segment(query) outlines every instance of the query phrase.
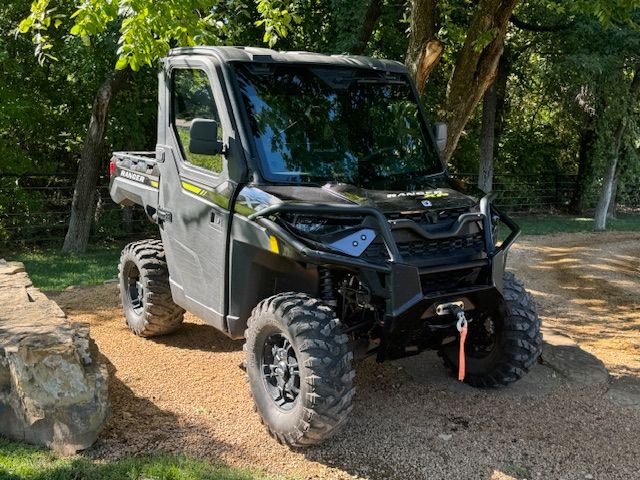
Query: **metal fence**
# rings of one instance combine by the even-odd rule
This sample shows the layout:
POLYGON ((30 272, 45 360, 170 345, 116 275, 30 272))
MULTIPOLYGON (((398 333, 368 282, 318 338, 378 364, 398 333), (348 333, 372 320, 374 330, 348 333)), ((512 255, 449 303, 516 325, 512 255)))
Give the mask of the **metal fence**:
MULTIPOLYGON (((74 187, 75 174, 54 174, 0 175, 0 251, 13 250, 38 246, 61 247, 68 226, 74 187)), ((576 175, 551 173, 531 175, 497 175, 494 181, 494 189, 500 193, 497 202, 504 210, 514 215, 537 214, 553 214, 565 212, 571 199, 576 181, 576 175)), ((149 222, 139 207, 124 208, 113 203, 108 195, 108 176, 100 177, 97 191, 97 207, 91 237, 92 242, 110 242, 118 239, 135 238, 158 233, 149 222)), ((619 194, 622 206, 634 208, 640 207, 640 182, 636 185, 624 185, 619 194)), ((586 195, 587 208, 596 206, 598 188, 596 184, 586 195)), ((477 183, 477 174, 457 174, 454 176, 470 184, 477 183)))
MULTIPOLYGON (((0 251, 9 251, 38 246, 58 247, 62 245, 69 222, 75 179, 75 174, 63 174, 42 174, 12 175, 0 174, 0 251)), ((96 192, 97 206, 90 238, 91 243, 110 242, 118 239, 139 237, 156 231, 146 218, 142 209, 135 207, 124 208, 112 202, 108 192, 108 176, 100 177, 96 192)))
MULTIPOLYGON (((569 174, 546 173, 548 174, 520 175, 496 175, 493 182, 493 190, 499 193, 496 203, 506 211, 512 214, 531 214, 557 213, 567 209, 575 188, 577 176, 569 174)), ((471 186, 477 184, 478 174, 456 174, 455 176, 471 186)), ((588 192, 585 204, 590 207, 596 206, 597 198, 594 192, 588 192)))
MULTIPOLYGON (((499 174, 494 177, 493 190, 499 193, 496 204, 509 213, 516 215, 539 214, 556 214, 567 213, 576 187, 578 176, 574 174, 546 173, 537 174, 499 174)), ((637 210, 640 206, 640 179, 633 181, 619 182, 617 193, 618 205, 624 210, 637 210)), ((601 189, 601 184, 596 181, 587 187, 583 199, 583 206, 590 215, 595 208, 601 189)), ((469 185, 477 184, 478 174, 455 174, 454 176, 462 180, 469 185)))

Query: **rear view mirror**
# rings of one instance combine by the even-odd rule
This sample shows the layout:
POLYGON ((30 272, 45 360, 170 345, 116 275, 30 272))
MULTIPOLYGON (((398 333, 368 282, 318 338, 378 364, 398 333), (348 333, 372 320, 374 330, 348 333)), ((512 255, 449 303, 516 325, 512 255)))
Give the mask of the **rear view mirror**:
POLYGON ((199 118, 194 118, 190 126, 189 147, 189 152, 194 154, 209 155, 214 155, 222 153, 223 149, 223 143, 217 140, 218 134, 218 124, 215 120, 199 118))
POLYGON ((446 147, 447 141, 447 123, 437 122, 434 127, 434 134, 438 150, 443 153, 446 147))

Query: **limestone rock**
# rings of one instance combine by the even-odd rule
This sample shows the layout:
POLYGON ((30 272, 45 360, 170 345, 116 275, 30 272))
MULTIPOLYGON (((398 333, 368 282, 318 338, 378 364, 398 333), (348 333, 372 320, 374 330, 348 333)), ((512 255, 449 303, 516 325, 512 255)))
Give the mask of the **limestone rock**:
POLYGON ((58 306, 33 286, 21 263, 0 261, 0 334, 0 434, 13 439, 47 446, 66 454, 87 448, 94 442, 108 415, 107 381, 108 375, 105 365, 100 361, 97 347, 90 337, 88 324, 71 324, 58 306))

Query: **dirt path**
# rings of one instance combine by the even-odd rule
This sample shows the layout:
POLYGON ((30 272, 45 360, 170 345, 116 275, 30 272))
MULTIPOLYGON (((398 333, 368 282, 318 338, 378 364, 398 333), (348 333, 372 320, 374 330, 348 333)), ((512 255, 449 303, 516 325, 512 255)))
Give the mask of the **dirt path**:
POLYGON ((547 326, 570 335, 585 349, 602 360, 613 375, 640 374, 640 233, 609 233, 605 235, 584 233, 578 234, 531 237, 524 239, 510 257, 510 266, 523 265, 519 272, 526 280, 528 289, 535 295, 543 323, 547 326))
MULTIPOLYGON (((186 453, 235 466, 254 467, 276 474, 306 478, 450 478, 535 479, 640 478, 640 409, 622 407, 607 396, 608 387, 580 388, 558 382, 561 387, 537 395, 520 390, 477 391, 444 377, 443 370, 425 357, 414 357, 440 381, 424 382, 414 381, 399 364, 377 365, 370 360, 358 365, 356 406, 347 428, 327 445, 304 451, 292 451, 273 442, 263 430, 253 409, 248 387, 238 366, 242 359, 241 342, 233 342, 191 316, 178 334, 155 340, 143 340, 128 333, 121 315, 114 285, 64 291, 55 298, 73 320, 90 322, 95 340, 110 363, 113 418, 91 454, 105 459, 160 450, 186 453)), ((640 249, 638 234, 538 236, 521 241, 510 262, 535 293, 545 325, 569 333, 588 351, 603 360, 620 382, 630 382, 632 388, 640 382, 640 308, 637 301, 640 249)))

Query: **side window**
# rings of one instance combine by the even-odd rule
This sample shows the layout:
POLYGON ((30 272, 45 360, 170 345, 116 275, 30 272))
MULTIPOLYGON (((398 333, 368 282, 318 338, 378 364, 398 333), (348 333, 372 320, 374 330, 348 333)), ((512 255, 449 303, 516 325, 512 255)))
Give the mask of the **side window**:
POLYGON ((186 161, 191 164, 215 173, 223 172, 223 154, 208 155, 190 152, 191 128, 194 119, 216 120, 218 126, 217 131, 217 140, 222 142, 222 132, 209 79, 204 71, 197 69, 175 69, 172 74, 172 104, 172 123, 186 161))

